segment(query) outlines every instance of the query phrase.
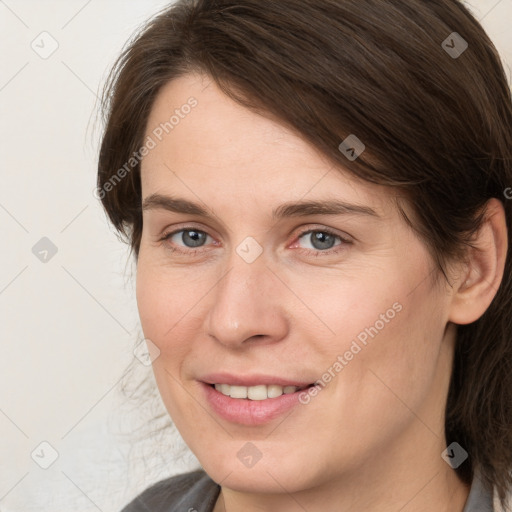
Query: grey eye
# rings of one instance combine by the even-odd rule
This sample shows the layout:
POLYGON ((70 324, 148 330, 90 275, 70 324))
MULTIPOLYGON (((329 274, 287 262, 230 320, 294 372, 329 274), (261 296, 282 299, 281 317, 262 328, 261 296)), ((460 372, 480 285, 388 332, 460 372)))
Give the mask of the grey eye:
POLYGON ((170 238, 172 242, 186 247, 193 248, 199 247, 204 245, 209 235, 201 231, 197 230, 188 229, 184 229, 176 232, 170 238))
POLYGON ((305 248, 310 248, 318 250, 324 250, 329 249, 338 244, 335 243, 337 239, 341 241, 341 237, 329 233, 324 231, 310 231, 305 233, 299 237, 300 240, 304 240, 309 243, 309 247, 305 248))

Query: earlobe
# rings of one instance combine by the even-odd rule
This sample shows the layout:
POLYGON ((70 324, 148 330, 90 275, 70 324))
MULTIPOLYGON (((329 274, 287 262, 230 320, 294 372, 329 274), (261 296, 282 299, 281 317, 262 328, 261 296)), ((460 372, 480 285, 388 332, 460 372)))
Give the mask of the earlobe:
POLYGON ((455 286, 457 287, 452 302, 449 320, 454 323, 462 325, 472 323, 482 316, 489 306, 494 298, 502 281, 508 247, 508 242, 505 212, 502 204, 497 198, 492 198, 486 203, 484 219, 481 226, 476 235, 471 248, 468 248, 466 272, 455 286))

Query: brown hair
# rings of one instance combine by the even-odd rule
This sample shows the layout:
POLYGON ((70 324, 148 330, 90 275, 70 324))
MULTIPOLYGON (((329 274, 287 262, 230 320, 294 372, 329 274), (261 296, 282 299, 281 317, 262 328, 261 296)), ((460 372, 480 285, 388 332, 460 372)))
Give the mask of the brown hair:
MULTIPOLYGON (((297 132, 331 160, 362 179, 396 188, 413 207, 414 222, 401 212, 424 241, 442 272, 448 258, 461 257, 482 221, 482 208, 492 196, 502 200, 507 214, 508 238, 512 240, 512 201, 505 199, 504 192, 512 186, 512 104, 510 91, 498 53, 481 26, 458 0, 179 0, 149 21, 126 47, 113 68, 104 90, 103 105, 105 125, 98 165, 98 194, 114 227, 128 239, 137 259, 142 230, 140 167, 138 159, 125 163, 142 148, 149 112, 162 85, 192 70, 207 73, 230 98, 255 111, 273 116, 297 132), (350 162, 337 146, 350 134, 355 134, 367 146, 363 154, 350 162), (461 37, 469 46, 464 50, 461 37)), ((469 452, 469 459, 456 469, 461 479, 469 484, 478 465, 485 486, 496 486, 503 505, 512 483, 512 251, 508 251, 504 278, 492 304, 478 322, 458 327, 456 353, 447 402, 445 431, 448 445, 455 440, 469 452)))

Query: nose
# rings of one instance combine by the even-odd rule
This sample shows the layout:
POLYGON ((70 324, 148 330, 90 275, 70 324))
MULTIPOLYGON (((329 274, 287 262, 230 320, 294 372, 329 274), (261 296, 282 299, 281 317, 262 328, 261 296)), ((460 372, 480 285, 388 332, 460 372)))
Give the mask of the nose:
POLYGON ((235 253, 231 259, 229 269, 213 289, 210 295, 210 307, 205 319, 205 332, 218 342, 232 349, 245 348, 249 342, 268 343, 276 342, 287 336, 289 322, 286 313, 286 298, 282 295, 285 291, 283 285, 266 265, 263 255, 251 263, 247 263, 235 253))

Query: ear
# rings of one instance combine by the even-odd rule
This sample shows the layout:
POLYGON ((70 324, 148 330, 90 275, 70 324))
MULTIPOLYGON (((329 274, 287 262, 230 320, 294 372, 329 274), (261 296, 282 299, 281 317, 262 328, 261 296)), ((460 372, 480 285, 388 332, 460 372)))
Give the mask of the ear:
POLYGON ((454 285, 454 293, 451 305, 449 320, 454 323, 462 325, 472 323, 482 316, 493 300, 501 283, 503 276, 508 247, 508 241, 505 211, 502 203, 495 197, 486 202, 484 220, 474 239, 472 248, 468 248, 467 260, 460 277, 454 285))

